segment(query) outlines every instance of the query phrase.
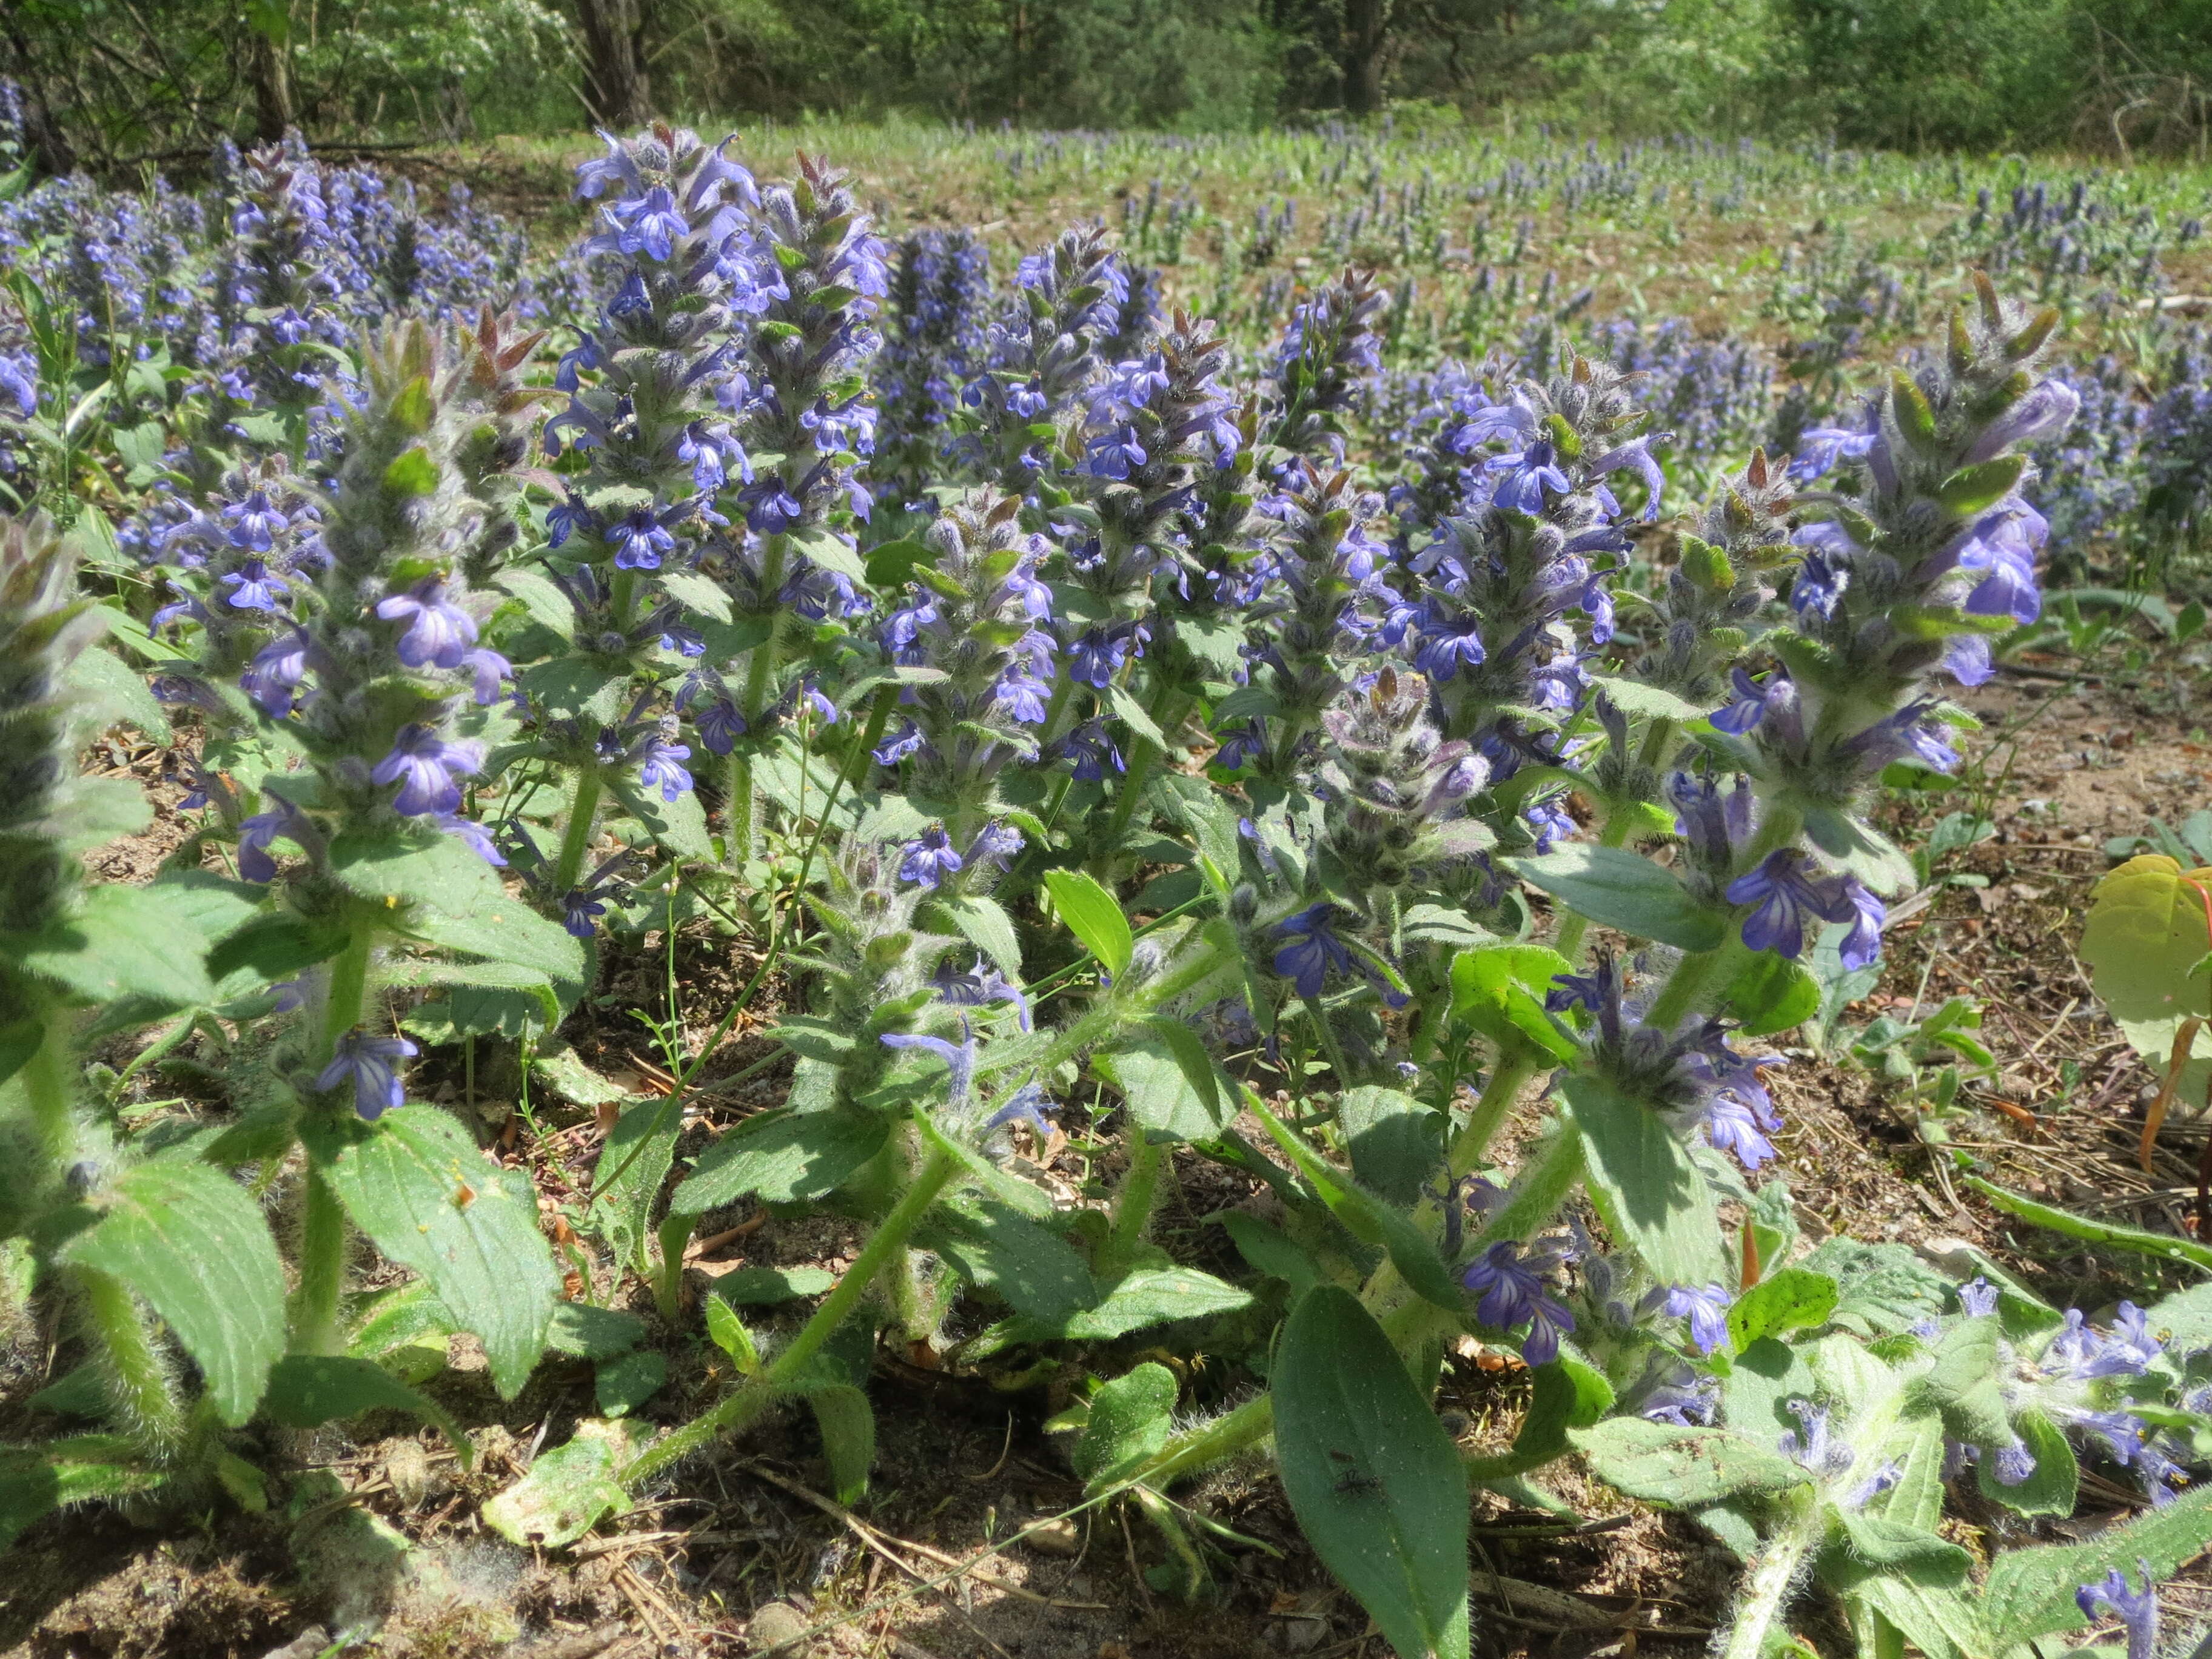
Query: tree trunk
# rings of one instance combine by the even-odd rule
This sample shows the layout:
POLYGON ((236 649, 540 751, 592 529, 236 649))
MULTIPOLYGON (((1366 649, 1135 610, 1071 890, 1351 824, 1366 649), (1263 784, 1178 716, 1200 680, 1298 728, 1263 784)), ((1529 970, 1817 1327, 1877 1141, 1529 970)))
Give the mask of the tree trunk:
POLYGON ((1391 0, 1345 0, 1342 44, 1343 102, 1348 113, 1364 115, 1378 112, 1384 105, 1382 81, 1383 56, 1392 7, 1391 0))
POLYGON ((620 133, 643 125, 651 115, 651 98, 642 44, 650 0, 576 0, 578 21, 584 50, 585 71, 584 96, 591 115, 599 125, 620 133))
POLYGON ((42 83, 28 46, 4 5, 0 5, 0 39, 8 48, 9 66, 18 86, 24 139, 35 170, 40 176, 65 177, 76 171, 78 157, 42 93, 42 83))
POLYGON ((258 137, 265 143, 281 143, 289 131, 298 124, 286 45, 257 30, 252 38, 249 58, 256 101, 256 126, 258 137))

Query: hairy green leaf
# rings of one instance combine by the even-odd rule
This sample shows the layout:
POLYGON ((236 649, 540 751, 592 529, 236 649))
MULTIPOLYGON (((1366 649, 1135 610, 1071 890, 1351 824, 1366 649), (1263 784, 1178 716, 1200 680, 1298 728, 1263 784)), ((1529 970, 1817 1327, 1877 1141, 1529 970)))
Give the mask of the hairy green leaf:
POLYGON ((1334 1285, 1320 1285, 1303 1297, 1285 1328, 1272 1373, 1277 1452, 1284 1487, 1306 1537, 1331 1571, 1356 1595, 1402 1659, 1464 1659, 1468 1653, 1468 1494, 1458 1453, 1388 1338, 1355 1296, 1334 1285))

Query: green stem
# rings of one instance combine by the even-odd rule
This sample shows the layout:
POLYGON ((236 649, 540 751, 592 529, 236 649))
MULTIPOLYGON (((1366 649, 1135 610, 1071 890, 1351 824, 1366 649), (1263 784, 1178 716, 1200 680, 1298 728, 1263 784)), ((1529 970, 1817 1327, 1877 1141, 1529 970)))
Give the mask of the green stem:
POLYGON ((1038 730, 1039 742, 1049 744, 1060 735, 1058 723, 1076 683, 1062 662, 1048 705, 1044 720, 1038 730))
POLYGON ((884 1269, 886 1288, 901 1341, 910 1343, 927 1339, 930 1334, 931 1321, 917 1269, 918 1264, 912 1249, 902 1243, 884 1269))
POLYGON ((1500 1055, 1465 1125, 1455 1137, 1449 1152, 1449 1172, 1454 1179, 1469 1175, 1483 1162, 1490 1143, 1517 1100, 1522 1089, 1540 1067, 1541 1057, 1530 1052, 1500 1055))
POLYGON ((1482 1244, 1504 1239, 1526 1240, 1548 1223, 1583 1176, 1585 1157, 1581 1136, 1572 1125, 1562 1121, 1514 1182, 1504 1202, 1493 1212, 1475 1243, 1482 1244))
MULTIPOLYGON (((1579 914, 1571 912, 1561 923, 1553 947, 1576 968, 1581 965, 1580 951, 1589 921, 1579 914)), ((1640 765, 1656 768, 1674 732, 1674 721, 1656 717, 1646 731, 1637 757, 1640 765)), ((1625 810, 1610 811, 1601 828, 1599 844, 1616 848, 1625 844, 1632 824, 1632 815, 1625 810)))
POLYGON ((1115 1201, 1114 1215, 1097 1262, 1097 1277, 1107 1281, 1118 1278, 1131 1267, 1149 1229, 1164 1157, 1164 1149, 1133 1120, 1127 1125, 1130 1161, 1115 1201))
POLYGON ((555 873, 554 893, 557 900, 576 888, 592 838, 592 823, 602 788, 601 775, 596 763, 586 763, 578 773, 555 873))
POLYGON ((650 1446, 621 1476, 633 1490, 713 1443, 718 1437, 743 1428, 769 1409, 853 1311, 888 1263, 899 1254, 929 1207, 963 1167, 949 1152, 934 1152, 904 1194, 811 1316, 788 1345, 763 1372, 707 1412, 650 1446))
POLYGON ((1273 1395, 1262 1393, 1213 1421, 1171 1437, 1158 1453, 1115 1483, 1116 1489, 1127 1489, 1141 1484, 1162 1491, 1175 1479, 1234 1455, 1267 1439, 1273 1432, 1273 1395))
POLYGON ((301 1227, 298 1284, 291 1299, 292 1352, 301 1354, 327 1356, 343 1354, 344 1346, 339 1318, 348 1255, 348 1220, 342 1203, 319 1164, 310 1164, 307 1177, 301 1227))
POLYGON ((1161 753, 1149 738, 1139 735, 1136 737, 1108 827, 1091 866, 1092 873, 1103 879, 1132 819, 1150 770, 1161 753))
POLYGON ((72 1109, 71 1022, 58 1005, 49 1004, 45 1012, 41 1041, 23 1070, 24 1087, 52 1173, 58 1174, 76 1160, 78 1146, 78 1126, 72 1109))
POLYGON ((1784 1607, 1808 1553, 1820 1540, 1823 1530, 1820 1510, 1808 1488, 1799 1488, 1781 1500, 1795 1511, 1773 1535, 1753 1566, 1720 1654, 1720 1659, 1759 1659, 1766 1649, 1769 1632, 1784 1607))
POLYGON ((374 939, 374 927, 358 918, 350 926, 346 945, 332 961, 328 990, 325 1003, 323 1031, 315 1062, 318 1069, 327 1065, 334 1054, 338 1039, 362 1024, 369 959, 374 939))
POLYGON ((1323 1008, 1316 1002, 1307 1004, 1307 1009, 1330 1061, 1332 1071, 1340 1090, 1348 1090, 1355 1086, 1355 1081, 1339 1039, 1323 1008))
MULTIPOLYGON (((1099 859, 1103 866, 1118 848, 1140 799, 1149 772, 1165 753, 1148 738, 1139 737, 1135 744, 1099 859)), ((1194 699, 1182 692, 1171 678, 1163 683, 1147 711, 1162 733, 1170 739, 1188 717, 1194 699)))
POLYGON ((656 1304, 664 1319, 673 1324, 681 1314, 684 1252, 695 1230, 697 1216, 672 1210, 664 1218, 657 1232, 661 1260, 653 1282, 656 1304))
POLYGON ((1734 939, 1714 950, 1687 955, 1679 963, 1644 1018, 1644 1024, 1660 1031, 1671 1030, 1711 989, 1720 968, 1734 959, 1740 947, 1734 939))
MULTIPOLYGON (((319 1163, 311 1159, 307 1177, 300 1250, 301 1275, 290 1304, 295 1352, 334 1355, 343 1352, 339 1316, 348 1245, 347 1218, 319 1163)), ((366 998, 368 971, 376 930, 369 918, 353 917, 345 946, 333 961, 316 1067, 328 1063, 340 1038, 362 1024, 366 998)))
POLYGON ((1287 784, 1291 778, 1296 751, 1308 729, 1308 722, 1303 715, 1286 714, 1281 717, 1282 727, 1272 763, 1272 775, 1276 781, 1287 784))
POLYGON ((173 1389, 170 1370, 153 1335, 147 1319, 128 1286, 111 1274, 79 1266, 70 1269, 82 1296, 91 1327, 105 1358, 106 1379, 113 1407, 133 1436, 157 1452, 173 1448, 182 1435, 183 1416, 173 1389))
POLYGON ((756 844, 755 825, 757 797, 752 757, 743 747, 745 738, 740 738, 729 759, 727 796, 727 825, 725 852, 728 863, 740 872, 754 854, 756 844))

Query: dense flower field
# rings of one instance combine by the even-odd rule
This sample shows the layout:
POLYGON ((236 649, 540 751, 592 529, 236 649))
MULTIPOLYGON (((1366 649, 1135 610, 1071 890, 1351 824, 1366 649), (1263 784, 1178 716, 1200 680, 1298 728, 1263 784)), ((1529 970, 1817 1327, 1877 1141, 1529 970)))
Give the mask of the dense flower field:
MULTIPOLYGON (((71 1366, 32 1402, 63 1431, 0 1453, 0 1534, 102 1499, 152 1516, 270 1504, 290 1479, 250 1435, 400 1410, 469 1442, 407 1355, 466 1332, 509 1399, 550 1354, 593 1362, 599 1407, 482 1510, 514 1543, 564 1547, 782 1407, 807 1402, 839 1499, 866 1489, 878 1345, 995 1379, 1076 1368, 1065 1428, 1091 1504, 1127 1505, 1163 1540, 1155 1589, 1200 1596, 1218 1546, 1178 1486, 1265 1445, 1310 1545, 1401 1655, 1468 1654, 1469 1485, 1556 1511, 1538 1476, 1570 1455, 1621 1493, 1689 1512, 1744 1564, 1724 1650, 1759 1659, 1817 1578, 1865 1654, 2011 1655, 2116 1611, 2147 1654, 2156 1583, 2212 1542, 2203 1491, 2212 1306, 2192 1291, 2093 1323, 1985 1261, 1948 1279, 1900 1248, 1832 1238, 1808 1251, 1772 1163, 1778 1037, 1871 981, 1892 909, 1926 874, 1869 816, 1884 778, 1952 771, 1976 720, 1953 699, 2042 635, 2047 569, 2182 568, 2199 541, 2212 414, 2202 341, 2160 306, 2201 223, 2126 178, 1981 200, 1944 232, 1959 284, 1834 253, 1772 276, 1773 339, 1592 315, 1593 301, 1524 281, 1525 206, 1662 229, 1781 168, 1893 191, 1881 158, 1691 155, 1669 149, 1474 159, 1469 180, 1386 190, 1367 139, 1312 135, 1323 263, 1268 276, 1302 210, 1286 192, 1220 252, 1213 319, 1173 266, 1203 211, 1168 186, 1005 259, 972 231, 879 234, 854 179, 811 155, 764 184, 730 146, 656 126, 578 168, 589 237, 550 256, 501 217, 284 146, 220 155, 202 189, 46 182, 0 204, 0 483, 16 498, 0 550, 0 1050, 11 1294, 58 1319, 71 1366), (703 1045, 665 1037, 671 1091, 629 1103, 560 1040, 610 964, 690 929, 758 964, 703 1045), (590 1202, 545 1225, 529 1181, 415 1085, 437 1067, 609 1108, 590 1202), (745 1205, 856 1218, 864 1242, 780 1324, 684 1273, 702 1221, 745 1205), (140 791, 78 767, 86 743, 120 722, 173 746, 193 828, 149 883, 88 883, 78 855, 146 827, 140 791), (743 1017, 770 1018, 787 1097, 678 1162, 687 1089, 743 1017), (1224 1212, 1243 1269, 1208 1272, 1153 1240, 1178 1160, 1265 1185, 1280 1218, 1224 1212), (1526 1370, 1534 1392, 1510 1447, 1470 1453, 1431 1409, 1439 1369, 1468 1337, 1526 1370), (2086 1461, 2134 1483, 2143 1513, 2067 1544, 2034 1529, 2076 1510, 2086 1461), (210 1060, 210 1099, 149 1114, 133 1079, 186 1044, 210 1060), (1233 1399, 1206 1412, 1127 1338, 1235 1364, 1233 1399), (1100 1178, 1073 1196, 1039 1163, 1079 1118, 1100 1178), (725 1355, 720 1385, 670 1397, 670 1351, 725 1355), (2015 1517, 1974 1558, 1944 1531, 1960 1505, 2015 1517), (1421 263, 1464 273, 1448 311, 1420 301, 1421 263)), ((2124 866, 2083 954, 2135 976, 2109 1000, 2185 1061, 2196 879, 2154 857, 2124 866)), ((1081 137, 1006 143, 1014 178, 1111 150, 1081 137)))

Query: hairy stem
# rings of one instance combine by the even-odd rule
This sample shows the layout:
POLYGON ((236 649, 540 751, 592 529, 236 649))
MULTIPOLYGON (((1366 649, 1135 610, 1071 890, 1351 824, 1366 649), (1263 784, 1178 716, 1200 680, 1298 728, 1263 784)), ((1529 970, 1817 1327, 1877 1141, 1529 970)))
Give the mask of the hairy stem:
POLYGON ((345 945, 332 962, 324 1009, 323 1030, 313 1063, 318 1069, 329 1064, 340 1038, 362 1023, 369 960, 374 940, 374 927, 357 917, 353 921, 345 945))
POLYGON ((1492 1139, 1517 1100, 1522 1088, 1540 1068, 1542 1056, 1524 1051, 1499 1056, 1463 1128, 1455 1137, 1448 1153, 1449 1172, 1454 1179, 1470 1174, 1484 1159, 1492 1139))
POLYGON ((745 739, 741 737, 729 758, 727 792, 727 824, 725 846, 726 860, 740 872, 757 851, 756 821, 757 794, 752 757, 743 747, 745 739))
POLYGON ((592 839, 592 823, 602 788, 602 779, 597 764, 586 764, 578 772, 555 872, 554 892, 558 900, 576 887, 592 839))
POLYGON ((1556 1122, 1552 1134, 1515 1181, 1504 1203, 1492 1213, 1476 1243, 1480 1244, 1503 1240, 1523 1240, 1532 1237, 1550 1221, 1583 1175, 1584 1154, 1581 1135, 1568 1123, 1556 1122))
POLYGON ((649 1447, 621 1476, 626 1485, 635 1489, 724 1435, 742 1429, 768 1409, 854 1310, 872 1284, 901 1251, 930 1206, 962 1167, 949 1153, 933 1152, 901 1200, 790 1344, 756 1377, 705 1413, 649 1447))
POLYGON ((301 1224, 298 1283, 291 1299, 292 1352, 301 1354, 331 1356, 343 1353, 344 1345, 339 1315, 345 1279, 349 1225, 343 1206, 319 1165, 311 1164, 307 1176, 301 1224))
POLYGON ((1150 1226, 1164 1156, 1163 1146, 1153 1142, 1142 1127, 1133 1121, 1127 1125, 1130 1161, 1116 1199, 1113 1218, 1097 1265, 1098 1276, 1108 1280, 1118 1277, 1131 1266, 1150 1226))
POLYGON ((1162 1490, 1172 1480, 1242 1452, 1266 1440, 1273 1432, 1273 1401, 1270 1394, 1261 1394, 1209 1423, 1170 1437, 1159 1451, 1115 1484, 1123 1489, 1141 1484, 1162 1490))
POLYGON ((1822 1533, 1820 1513, 1808 1489, 1800 1488, 1784 1500, 1792 1510, 1753 1565, 1719 1654, 1721 1659, 1759 1659, 1766 1648, 1769 1632, 1790 1597, 1810 1550, 1819 1542, 1822 1533))
POLYGON ((75 1084, 71 1066, 71 1022, 64 1010, 51 1003, 44 1011, 40 1042, 23 1068, 24 1089, 51 1171, 58 1175, 76 1160, 79 1144, 79 1127, 71 1105, 75 1084))
POLYGON ((908 1344, 927 1340, 933 1322, 922 1290, 917 1259, 910 1247, 902 1243, 893 1253, 883 1273, 887 1297, 893 1310, 894 1322, 902 1341, 908 1344))
POLYGON ((91 1330, 104 1357, 103 1370, 113 1407, 132 1435, 155 1453, 171 1450, 182 1437, 183 1414, 174 1394, 170 1368, 155 1340, 149 1319, 127 1285, 110 1274, 78 1265, 70 1270, 82 1295, 91 1330))
POLYGON ((672 1210, 663 1219, 657 1232, 661 1259, 653 1285, 657 1306, 664 1319, 673 1324, 681 1314, 684 1253, 696 1224, 697 1216, 672 1210))

